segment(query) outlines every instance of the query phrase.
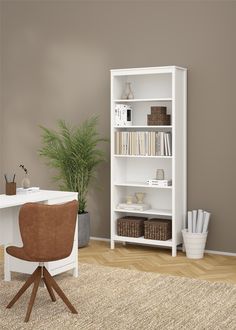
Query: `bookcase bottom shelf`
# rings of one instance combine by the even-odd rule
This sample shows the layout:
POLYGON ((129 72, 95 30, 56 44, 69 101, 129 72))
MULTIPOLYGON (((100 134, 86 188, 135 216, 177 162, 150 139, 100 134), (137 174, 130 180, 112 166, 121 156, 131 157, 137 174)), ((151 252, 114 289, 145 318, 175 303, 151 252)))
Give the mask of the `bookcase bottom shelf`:
POLYGON ((145 239, 144 237, 137 237, 139 238, 132 237, 120 236, 116 235, 114 236, 113 237, 114 241, 125 242, 135 243, 139 244, 152 245, 159 246, 172 247, 173 245, 172 239, 164 241, 158 240, 145 239))

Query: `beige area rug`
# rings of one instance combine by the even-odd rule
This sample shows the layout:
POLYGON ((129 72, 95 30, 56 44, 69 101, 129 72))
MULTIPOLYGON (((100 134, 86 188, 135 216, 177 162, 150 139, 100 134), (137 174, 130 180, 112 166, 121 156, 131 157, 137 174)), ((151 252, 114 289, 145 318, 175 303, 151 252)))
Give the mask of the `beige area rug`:
POLYGON ((84 264, 80 264, 80 275, 78 279, 73 278, 69 273, 57 276, 57 280, 78 311, 78 315, 72 315, 58 297, 55 303, 51 302, 45 288, 40 287, 30 321, 27 325, 23 322, 31 289, 23 295, 17 303, 8 311, 5 306, 21 286, 23 278, 18 276, 11 282, 0 281, 0 330, 29 329, 40 329, 44 330, 51 329, 120 330, 173 329, 178 330, 205 329, 236 330, 236 286, 222 283, 213 283, 180 277, 166 276, 150 273, 84 264))

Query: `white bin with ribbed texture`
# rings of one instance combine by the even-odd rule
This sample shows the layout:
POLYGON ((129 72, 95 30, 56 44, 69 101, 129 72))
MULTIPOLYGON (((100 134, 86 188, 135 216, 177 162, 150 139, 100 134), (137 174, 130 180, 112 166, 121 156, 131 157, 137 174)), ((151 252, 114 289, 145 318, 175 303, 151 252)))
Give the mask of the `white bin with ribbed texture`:
POLYGON ((204 233, 189 233, 186 228, 185 230, 182 230, 184 244, 186 252, 186 256, 191 259, 202 259, 204 255, 204 253, 207 237, 208 232, 204 233))

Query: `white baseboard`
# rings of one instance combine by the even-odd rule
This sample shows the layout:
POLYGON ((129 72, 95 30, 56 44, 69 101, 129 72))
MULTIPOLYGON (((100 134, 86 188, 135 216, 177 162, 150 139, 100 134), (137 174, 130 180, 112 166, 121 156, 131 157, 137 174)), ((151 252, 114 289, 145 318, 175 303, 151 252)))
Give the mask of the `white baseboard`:
POLYGON ((101 241, 110 242, 110 239, 107 238, 93 237, 91 235, 90 239, 92 240, 101 241))
MULTIPOLYGON (((236 257, 236 253, 227 252, 219 251, 209 250, 205 250, 205 253, 214 254, 220 255, 231 256, 236 257)), ((110 239, 106 238, 94 237, 90 237, 91 240, 101 241, 110 242, 110 239)), ((179 248, 177 249, 182 250, 182 248, 179 248)))
POLYGON ((233 256, 236 257, 236 253, 227 252, 219 251, 209 250, 205 250, 205 253, 214 254, 229 256, 233 256))

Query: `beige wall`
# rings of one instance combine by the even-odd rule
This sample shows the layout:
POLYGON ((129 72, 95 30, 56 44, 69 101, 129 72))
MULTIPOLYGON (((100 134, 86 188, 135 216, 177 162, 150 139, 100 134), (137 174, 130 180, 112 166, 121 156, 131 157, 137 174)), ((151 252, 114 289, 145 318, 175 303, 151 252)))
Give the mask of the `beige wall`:
MULTIPOLYGON (((5 171, 17 171, 19 184, 22 175, 17 166, 22 161, 29 169, 33 185, 39 185, 43 188, 52 188, 56 187, 51 181, 52 172, 44 164, 37 154, 40 143, 40 133, 39 124, 55 127, 56 119, 62 118, 72 123, 78 124, 93 113, 98 113, 101 119, 99 130, 109 137, 109 69, 116 68, 173 65, 188 67, 188 209, 203 208, 212 212, 212 217, 207 249, 232 252, 236 252, 235 183, 235 139, 233 135, 235 124, 235 93, 236 79, 235 60, 236 2, 132 2, 113 2, 27 1, 5 1, 3 5, 3 59, 4 69, 2 78, 4 83, 3 95, 4 107, 3 127, 4 145, 4 157, 2 165, 5 171)), ((109 163, 99 168, 100 191, 92 193, 89 200, 89 208, 92 218, 92 236, 109 237, 109 163)))

